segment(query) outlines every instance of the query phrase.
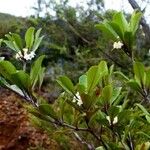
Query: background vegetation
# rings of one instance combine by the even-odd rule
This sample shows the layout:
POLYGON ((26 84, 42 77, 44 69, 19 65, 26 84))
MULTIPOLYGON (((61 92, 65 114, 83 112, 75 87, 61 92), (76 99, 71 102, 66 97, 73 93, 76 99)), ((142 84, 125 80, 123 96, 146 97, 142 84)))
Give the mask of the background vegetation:
MULTIPOLYGON (((55 81, 62 75, 67 75, 71 79, 73 83, 77 83, 79 77, 87 71, 90 66, 96 65, 102 60, 106 60, 108 63, 108 68, 114 63, 116 71, 121 71, 129 78, 133 76, 133 65, 131 59, 123 51, 115 50, 113 48, 113 41, 108 39, 102 32, 95 27, 95 25, 102 22, 107 19, 108 21, 112 20, 113 16, 117 11, 111 10, 104 10, 104 1, 100 0, 91 0, 87 1, 87 8, 79 7, 79 6, 75 8, 69 5, 67 0, 62 0, 59 4, 52 0, 38 0, 36 7, 32 7, 35 11, 34 15, 26 18, 16 17, 6 14, 0 14, 0 38, 6 39, 5 35, 10 32, 19 34, 23 37, 27 29, 32 26, 37 30, 42 27, 42 31, 41 33, 44 37, 42 42, 37 52, 36 58, 41 55, 45 53, 46 57, 43 64, 46 68, 46 73, 43 84, 42 88, 37 92, 47 99, 49 103, 53 103, 58 97, 62 91, 62 90, 55 81)), ((149 26, 143 17, 140 23, 140 27, 137 32, 136 37, 136 49, 134 46, 134 54, 137 61, 142 61, 145 66, 150 66, 149 59, 150 61, 149 47, 150 49, 150 30, 149 26)), ((72 135, 68 136, 69 132, 60 129, 58 134, 54 134, 53 138, 62 144, 63 149, 70 149, 71 145, 67 144, 70 139, 74 139, 72 135)), ((1 57, 4 56, 6 60, 9 60, 15 65, 19 68, 21 65, 17 63, 14 57, 14 54, 10 52, 8 47, 6 47, 2 42, 0 53, 1 57)), ((140 101, 140 97, 132 90, 128 93, 129 99, 137 99, 133 101, 130 101, 128 105, 135 103, 140 101)), ((129 1, 129 2, 133 8, 143 12, 146 8, 142 10, 141 9, 136 1, 129 1)), ((47 126, 47 122, 42 121, 42 126, 35 118, 31 118, 33 122, 41 127, 47 126)), ((128 22, 131 15, 124 12, 128 22)), ((87 144, 91 139, 91 137, 86 136, 86 140, 88 141, 85 145, 90 146, 87 144)), ((33 62, 27 64, 27 69, 29 69, 32 63, 33 62)), ((98 143, 94 141, 92 144, 98 146, 98 143)), ((56 103, 54 107, 58 108, 59 103, 56 103)), ((45 130, 51 130, 53 131, 51 126, 45 130)), ((83 142, 80 138, 76 137, 78 141, 83 142)), ((141 121, 139 125, 137 131, 142 125, 141 121)), ((120 86, 120 82, 115 84, 120 86)), ((68 112, 72 110, 68 107, 68 112)), ((148 107, 149 103, 144 106, 148 107)), ((117 148, 114 144, 114 149, 117 148)), ((144 1, 148 4, 150 2, 144 1)), ((108 131, 106 128, 104 132, 108 131)), ((50 132, 51 137, 52 132, 50 132)))

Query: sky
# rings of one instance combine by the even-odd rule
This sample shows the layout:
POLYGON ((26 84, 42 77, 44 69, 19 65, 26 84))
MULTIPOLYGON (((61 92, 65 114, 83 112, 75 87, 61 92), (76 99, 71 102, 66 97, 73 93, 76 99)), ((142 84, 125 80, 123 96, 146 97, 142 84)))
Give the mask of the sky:
MULTIPOLYGON (((0 0, 0 12, 4 13, 8 13, 16 16, 20 16, 24 17, 29 16, 33 14, 34 14, 34 10, 30 8, 35 5, 35 1, 37 0, 0 0)), ((126 12, 131 12, 132 10, 131 6, 129 5, 127 0, 104 0, 105 2, 105 8, 108 9, 114 9, 118 10, 125 9, 128 11, 126 12)), ((70 0, 70 4, 73 6, 77 5, 76 4, 76 1, 74 0, 70 0)), ((79 5, 84 5, 85 0, 78 0, 79 5)))
MULTIPOLYGON (((5 13, 11 14, 16 16, 20 16, 24 17, 29 16, 36 13, 34 11, 32 8, 37 3, 34 3, 38 0, 0 0, 0 12, 5 13)), ((128 1, 129 0, 104 0, 105 4, 105 9, 112 9, 120 11, 120 10, 124 10, 129 13, 131 13, 133 10, 128 1)), ((145 16, 148 21, 149 19, 149 24, 150 22, 150 4, 146 5, 143 0, 137 0, 138 2, 138 3, 142 9, 146 6, 147 6, 147 11, 145 12, 145 16)), ((69 0, 69 4, 72 6, 76 6, 78 2, 78 5, 85 6, 85 1, 87 0, 69 0)), ((55 0, 58 2, 61 0, 55 0)))

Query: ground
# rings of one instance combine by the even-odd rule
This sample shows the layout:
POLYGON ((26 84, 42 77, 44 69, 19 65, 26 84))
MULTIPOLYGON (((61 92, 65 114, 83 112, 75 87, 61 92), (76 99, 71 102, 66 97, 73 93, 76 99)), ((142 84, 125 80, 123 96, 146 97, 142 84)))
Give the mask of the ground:
POLYGON ((26 150, 39 149, 39 147, 42 147, 47 150, 59 150, 60 148, 58 144, 58 143, 51 139, 49 139, 48 135, 39 129, 36 128, 29 122, 28 117, 26 110, 22 107, 21 100, 14 94, 9 91, 2 89, 0 89, 0 150, 26 150))

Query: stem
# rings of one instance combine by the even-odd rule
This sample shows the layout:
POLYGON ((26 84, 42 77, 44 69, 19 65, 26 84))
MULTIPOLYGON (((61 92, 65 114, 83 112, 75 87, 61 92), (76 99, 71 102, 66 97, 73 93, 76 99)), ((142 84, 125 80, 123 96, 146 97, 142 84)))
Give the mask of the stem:
POLYGON ((97 140, 101 142, 105 149, 108 150, 107 146, 103 140, 101 135, 99 136, 95 133, 89 125, 87 120, 89 119, 85 118, 86 123, 88 128, 88 132, 92 134, 97 140))
POLYGON ((105 149, 108 150, 107 146, 103 140, 101 134, 99 138, 97 135, 92 131, 94 130, 89 130, 89 131, 97 140, 101 142, 105 149))
POLYGON ((134 147, 132 139, 130 133, 129 134, 129 143, 130 145, 129 146, 131 150, 134 150, 134 147))
POLYGON ((81 143, 86 145, 87 146, 89 150, 95 150, 94 146, 91 144, 87 143, 87 142, 82 140, 80 136, 75 132, 73 132, 77 140, 81 142, 81 143))
POLYGON ((26 71, 26 61, 23 61, 23 71, 26 71))
POLYGON ((118 133, 117 133, 120 141, 122 145, 124 148, 125 150, 126 148, 126 147, 124 143, 121 138, 121 135, 118 133))

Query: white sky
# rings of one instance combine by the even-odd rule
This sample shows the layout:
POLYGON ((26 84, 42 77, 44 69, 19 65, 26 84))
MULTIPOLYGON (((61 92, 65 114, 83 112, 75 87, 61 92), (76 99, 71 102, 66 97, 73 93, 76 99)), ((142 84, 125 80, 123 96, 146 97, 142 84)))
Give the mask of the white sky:
MULTIPOLYGON (((33 6, 34 6, 36 0, 0 0, 0 12, 4 13, 8 13, 16 16, 24 16, 22 17, 28 16, 35 13, 34 12, 31 8, 33 6)), ((128 4, 128 0, 104 0, 105 2, 106 9, 114 9, 118 10, 125 9, 129 12, 133 10, 132 9, 130 5, 128 4)), ((78 0, 79 5, 84 5, 85 0, 78 0)), ((72 5, 75 5, 75 0, 70 0, 72 5)))
POLYGON ((34 4, 35 0, 0 0, 0 12, 4 13, 8 13, 16 16, 23 16, 23 17, 33 14, 33 10, 30 8, 35 5, 34 4))

